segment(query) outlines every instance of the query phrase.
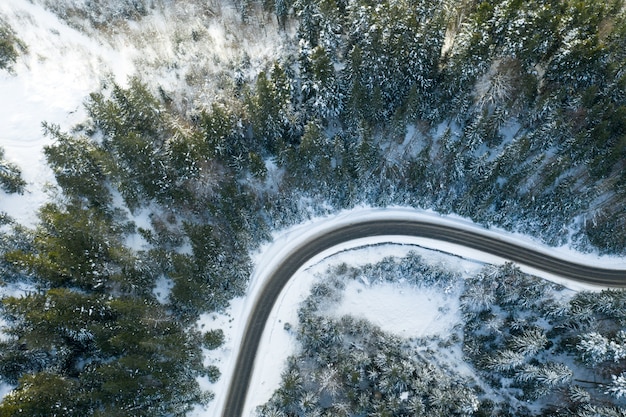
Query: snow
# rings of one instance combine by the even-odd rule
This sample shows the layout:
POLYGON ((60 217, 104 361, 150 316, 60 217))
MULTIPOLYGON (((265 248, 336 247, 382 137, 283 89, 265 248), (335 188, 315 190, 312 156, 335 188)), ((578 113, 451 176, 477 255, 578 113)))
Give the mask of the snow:
POLYGON ((3 128, 0 134, 0 146, 4 148, 6 159, 18 165, 28 186, 24 195, 3 195, 0 201, 0 209, 22 224, 35 225, 37 209, 47 200, 45 189, 47 184, 54 181, 51 170, 47 167, 42 151, 44 146, 50 144, 50 139, 43 136, 41 122, 57 124, 66 130, 84 120, 86 116, 82 103, 90 92, 97 90, 103 77, 109 73, 122 81, 135 70, 124 51, 118 52, 71 28, 51 13, 25 0, 0 1, 0 15, 15 31, 17 36, 27 45, 28 51, 18 57, 12 73, 0 70, 0 124, 3 128))
MULTIPOLYGON (((339 318, 346 315, 365 319, 387 331, 402 337, 425 337, 449 333, 455 325, 460 322, 458 295, 457 290, 443 291, 432 288, 421 288, 407 284, 400 276, 398 282, 373 282, 367 277, 361 276, 358 281, 351 281, 347 283, 340 303, 325 311, 325 315, 339 318)), ((379 262, 388 257, 405 257, 410 251, 419 254, 426 263, 433 265, 445 264, 447 270, 463 274, 478 272, 482 264, 439 252, 425 249, 416 244, 416 240, 411 238, 401 239, 383 237, 379 238, 358 239, 352 246, 338 252, 313 265, 294 277, 292 281, 300 281, 305 274, 316 276, 322 274, 329 266, 344 263, 353 267, 358 267, 379 262)))
POLYGON ((32 226, 37 222, 37 211, 48 199, 46 191, 55 179, 46 164, 42 148, 52 142, 42 134, 42 122, 59 125, 64 132, 85 121, 87 115, 83 105, 90 93, 98 91, 105 80, 113 80, 124 88, 130 76, 137 76, 155 89, 159 86, 172 96, 183 112, 210 105, 230 78, 223 75, 241 63, 242 56, 247 56, 250 62, 242 69, 245 77, 252 77, 279 56, 284 39, 271 22, 261 21, 242 27, 237 10, 221 5, 218 14, 213 15, 208 5, 192 1, 180 1, 170 7, 151 10, 151 14, 138 21, 129 21, 101 31, 87 28, 83 31, 72 27, 44 8, 27 0, 0 1, 0 18, 8 23, 27 47, 27 52, 20 54, 11 72, 0 70, 0 145, 5 151, 5 158, 18 166, 27 185, 24 195, 7 195, 0 190, 0 212, 5 212, 23 225, 32 226), (201 35, 199 42, 193 39, 193 31, 201 35))
POLYGON ((155 288, 153 288, 153 293, 158 301, 162 304, 168 303, 171 290, 174 286, 174 282, 169 278, 164 276, 160 276, 155 283, 155 288))
MULTIPOLYGON (((338 227, 359 221, 388 219, 405 220, 417 220, 452 225, 557 256, 574 262, 602 266, 606 268, 626 268, 626 260, 622 258, 579 253, 567 247, 551 248, 522 235, 508 233, 498 229, 485 229, 468 220, 455 216, 443 216, 432 212, 400 207, 377 208, 359 207, 330 217, 318 218, 274 234, 273 242, 262 247, 254 257, 255 267, 246 296, 233 301, 228 313, 211 320, 213 328, 225 323, 226 341, 221 348, 210 353, 210 362, 219 365, 223 375, 217 383, 205 385, 215 394, 215 399, 205 408, 198 408, 192 415, 199 417, 220 415, 247 320, 253 305, 265 281, 288 255, 305 243, 338 227)), ((255 407, 267 401, 279 383, 284 359, 295 352, 296 344, 294 337, 284 329, 284 323, 297 323, 297 307, 308 295, 315 277, 305 271, 335 254, 344 252, 357 253, 349 250, 384 243, 396 243, 394 251, 398 257, 414 246, 431 249, 428 259, 437 259, 453 270, 470 272, 484 263, 503 264, 504 259, 476 250, 430 239, 399 236, 382 236, 374 238, 359 239, 333 247, 314 257, 300 269, 282 292, 267 323, 257 358, 250 393, 244 412, 245 417, 252 415, 255 407), (456 257, 445 256, 445 252, 456 257)), ((520 266, 522 271, 556 282, 574 290, 599 290, 599 287, 570 281, 526 266, 520 266)), ((425 333, 439 331, 434 327, 421 323, 421 315, 412 315, 414 323, 406 324, 408 330, 422 329, 425 333)), ((367 256, 354 254, 350 264, 357 264, 366 260, 368 264, 382 258, 370 251, 367 256)), ((201 327, 210 323, 205 316, 197 323, 201 327)), ((453 324, 452 314, 443 321, 448 326, 453 324)), ((455 311, 454 305, 449 305, 451 314, 455 311)), ((440 307, 440 302, 431 297, 434 303, 440 307)), ((390 310, 384 314, 399 314, 390 310)), ((411 291, 407 287, 397 291, 411 291)), ((388 290, 387 295, 391 295, 394 291, 388 290)), ((393 299, 386 304, 393 305, 393 299)))
POLYGON ((439 290, 418 288, 394 283, 383 283, 370 286, 353 281, 348 283, 344 293, 342 302, 333 309, 326 311, 325 315, 338 318, 347 315, 364 319, 375 325, 404 338, 417 337, 425 337, 449 332, 460 320, 458 298, 451 298, 439 290))
POLYGON ((398 144, 393 142, 389 142, 383 145, 385 154, 388 161, 399 164, 400 162, 408 159, 417 157, 427 144, 427 139, 425 139, 421 131, 414 124, 408 124, 402 142, 398 144))

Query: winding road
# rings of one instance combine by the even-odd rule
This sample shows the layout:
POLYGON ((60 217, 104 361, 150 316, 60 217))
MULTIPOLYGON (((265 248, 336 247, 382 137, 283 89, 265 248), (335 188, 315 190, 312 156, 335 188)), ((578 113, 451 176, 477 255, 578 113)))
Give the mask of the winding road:
POLYGON ((250 314, 223 410, 222 417, 238 417, 242 416, 253 370, 256 355, 267 320, 281 291, 294 274, 311 258, 327 249, 342 243, 361 238, 392 235, 428 238, 455 244, 478 250, 506 259, 515 263, 532 267, 571 280, 608 287, 626 288, 626 270, 607 269, 575 263, 496 237, 449 225, 416 220, 368 220, 340 226, 312 240, 307 241, 292 250, 267 279, 250 314))

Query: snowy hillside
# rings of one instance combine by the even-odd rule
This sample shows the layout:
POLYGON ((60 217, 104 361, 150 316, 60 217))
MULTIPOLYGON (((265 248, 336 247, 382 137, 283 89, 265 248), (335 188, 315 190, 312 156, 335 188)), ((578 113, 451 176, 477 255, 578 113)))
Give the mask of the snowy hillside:
POLYGON ((111 80, 125 86, 129 77, 138 77, 160 91, 184 113, 194 113, 217 100, 227 100, 235 75, 245 80, 253 78, 265 64, 279 56, 284 41, 270 20, 250 22, 243 27, 236 6, 219 2, 180 1, 142 7, 142 14, 131 14, 129 21, 120 10, 120 2, 94 10, 82 3, 67 1, 43 1, 13 0, 0 3, 0 23, 7 25, 24 47, 9 71, 0 71, 0 89, 2 93, 0 123, 3 127, 0 145, 5 151, 5 158, 20 167, 27 185, 24 195, 4 195, 0 202, 0 209, 23 224, 32 225, 36 222, 36 211, 46 200, 46 186, 55 182, 42 153, 43 146, 51 144, 54 138, 43 136, 42 122, 59 125, 63 131, 85 122, 87 116, 83 104, 89 95, 111 80))

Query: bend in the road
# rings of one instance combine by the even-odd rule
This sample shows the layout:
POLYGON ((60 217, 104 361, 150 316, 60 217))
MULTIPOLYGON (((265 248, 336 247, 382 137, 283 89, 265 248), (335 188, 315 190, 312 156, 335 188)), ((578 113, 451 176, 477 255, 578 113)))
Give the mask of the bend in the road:
POLYGON ((610 287, 626 288, 626 271, 579 264, 527 247, 508 241, 448 224, 444 225, 426 221, 412 220, 371 220, 342 225, 301 244, 289 253, 267 279, 257 298, 249 317, 226 401, 223 410, 223 417, 240 417, 243 411, 252 374, 256 355, 267 320, 281 291, 298 269, 317 254, 342 243, 361 238, 389 235, 409 236, 433 239, 464 246, 491 254, 519 264, 526 265, 571 280, 610 287))

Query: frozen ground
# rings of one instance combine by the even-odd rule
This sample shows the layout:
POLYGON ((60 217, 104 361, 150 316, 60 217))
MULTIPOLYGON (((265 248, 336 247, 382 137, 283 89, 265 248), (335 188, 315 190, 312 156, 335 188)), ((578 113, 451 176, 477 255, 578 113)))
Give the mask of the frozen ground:
MULTIPOLYGON (((424 337, 448 333, 460 321, 458 316, 459 306, 458 300, 438 290, 419 288, 406 284, 390 283, 379 283, 372 285, 365 282, 349 281, 344 292, 342 302, 325 312, 325 315, 338 318, 348 315, 367 320, 371 323, 403 338, 424 337)), ((370 254, 355 250, 356 260, 368 260, 370 254)))

